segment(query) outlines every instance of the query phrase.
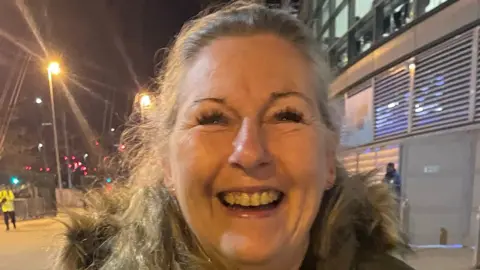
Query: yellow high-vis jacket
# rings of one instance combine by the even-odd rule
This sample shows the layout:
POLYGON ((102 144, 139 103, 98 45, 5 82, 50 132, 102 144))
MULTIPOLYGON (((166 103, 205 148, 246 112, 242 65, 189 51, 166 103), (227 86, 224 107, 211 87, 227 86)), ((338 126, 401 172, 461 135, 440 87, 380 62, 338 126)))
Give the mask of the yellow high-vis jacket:
POLYGON ((14 201, 15 197, 12 190, 1 190, 0 193, 0 201, 2 212, 12 212, 15 210, 14 205, 14 201))

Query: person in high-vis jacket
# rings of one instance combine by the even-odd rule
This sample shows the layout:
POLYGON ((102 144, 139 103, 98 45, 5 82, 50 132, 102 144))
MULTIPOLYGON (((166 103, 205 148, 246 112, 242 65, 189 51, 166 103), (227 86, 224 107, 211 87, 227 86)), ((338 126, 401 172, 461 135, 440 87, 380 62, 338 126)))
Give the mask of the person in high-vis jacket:
POLYGON ((7 232, 10 228, 9 220, 12 223, 14 228, 16 229, 16 221, 14 203, 15 196, 11 188, 7 187, 4 186, 4 187, 0 189, 0 200, 1 208, 4 216, 4 220, 6 227, 7 232))

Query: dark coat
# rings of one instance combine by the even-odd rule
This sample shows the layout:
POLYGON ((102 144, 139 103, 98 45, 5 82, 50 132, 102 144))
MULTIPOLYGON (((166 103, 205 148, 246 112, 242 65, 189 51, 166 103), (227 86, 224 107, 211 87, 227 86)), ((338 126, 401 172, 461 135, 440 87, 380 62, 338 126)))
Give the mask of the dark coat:
MULTIPOLYGON (((327 218, 319 218, 315 223, 319 230, 312 230, 312 243, 318 239, 317 243, 312 244, 302 265, 301 270, 411 270, 412 268, 391 254, 399 254, 396 252, 408 250, 402 236, 398 229, 395 211, 395 201, 391 195, 386 184, 372 184, 369 177, 363 176, 355 176, 337 184, 335 188, 325 193, 323 200, 330 203, 322 203, 321 211, 326 212, 318 216, 327 216, 327 218), (328 227, 328 235, 322 230, 322 226, 328 227), (335 211, 335 216, 327 213, 335 211)), ((125 212, 129 203, 124 200, 118 200, 103 196, 95 199, 102 202, 85 214, 72 213, 72 220, 67 226, 66 236, 67 240, 62 253, 59 257, 56 268, 65 270, 84 269, 92 270, 101 269, 162 269, 167 270, 212 269, 208 267, 181 266, 175 258, 184 254, 176 255, 166 266, 151 266, 147 267, 132 263, 137 257, 141 260, 164 261, 165 258, 158 259, 164 247, 176 246, 174 237, 167 238, 168 245, 160 243, 158 247, 153 247, 150 251, 139 254, 132 254, 128 266, 124 263, 111 263, 116 257, 112 255, 122 249, 125 257, 125 242, 121 248, 116 247, 115 240, 118 235, 127 235, 135 246, 143 245, 142 236, 130 235, 142 231, 141 224, 135 221, 125 222, 125 212), (102 205, 103 210, 97 206, 102 205)), ((154 195, 161 191, 157 188, 146 188, 140 196, 146 202, 139 205, 148 205, 153 202, 159 205, 158 198, 154 195), (147 200, 156 200, 151 202, 147 200)), ((156 209, 151 207, 140 208, 136 207, 136 212, 144 213, 145 216, 157 214, 156 209)))

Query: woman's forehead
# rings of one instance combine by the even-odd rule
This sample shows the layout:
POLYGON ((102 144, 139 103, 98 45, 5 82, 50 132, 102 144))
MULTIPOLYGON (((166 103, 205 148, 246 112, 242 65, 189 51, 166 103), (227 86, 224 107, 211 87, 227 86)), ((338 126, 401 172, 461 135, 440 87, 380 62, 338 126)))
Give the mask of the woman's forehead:
POLYGON ((227 37, 216 40, 202 50, 188 68, 182 84, 182 92, 195 96, 202 96, 209 95, 218 96, 245 95, 255 98, 276 91, 291 91, 304 92, 309 91, 310 79, 310 66, 303 56, 291 43, 273 35, 263 35, 242 37, 227 37))

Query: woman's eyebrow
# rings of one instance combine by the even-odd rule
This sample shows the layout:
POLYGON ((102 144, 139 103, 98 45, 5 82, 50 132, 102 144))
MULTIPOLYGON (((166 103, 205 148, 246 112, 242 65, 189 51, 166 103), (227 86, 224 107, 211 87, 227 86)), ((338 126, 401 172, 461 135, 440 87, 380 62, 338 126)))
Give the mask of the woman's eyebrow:
POLYGON ((315 105, 314 104, 313 100, 312 100, 304 94, 303 93, 291 90, 285 90, 287 91, 283 91, 275 92, 271 93, 268 103, 271 104, 275 102, 280 99, 291 97, 298 97, 302 99, 311 105, 315 105))

